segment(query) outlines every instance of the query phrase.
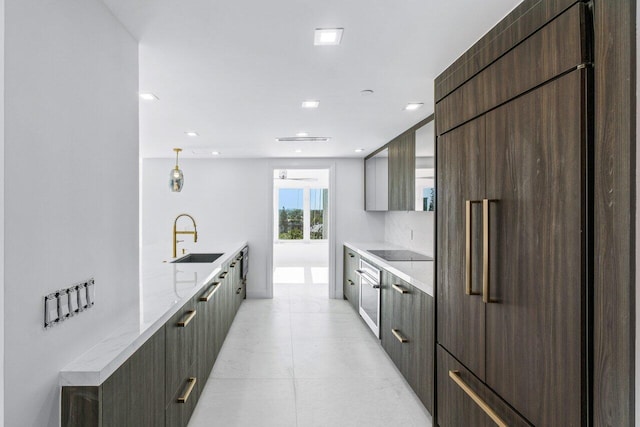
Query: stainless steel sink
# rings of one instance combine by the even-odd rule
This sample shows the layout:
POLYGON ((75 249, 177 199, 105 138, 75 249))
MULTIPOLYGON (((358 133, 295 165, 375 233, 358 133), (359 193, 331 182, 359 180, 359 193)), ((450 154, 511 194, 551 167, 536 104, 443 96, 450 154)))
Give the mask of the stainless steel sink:
POLYGON ((211 263, 223 255, 223 253, 191 253, 186 255, 171 262, 172 263, 211 263))

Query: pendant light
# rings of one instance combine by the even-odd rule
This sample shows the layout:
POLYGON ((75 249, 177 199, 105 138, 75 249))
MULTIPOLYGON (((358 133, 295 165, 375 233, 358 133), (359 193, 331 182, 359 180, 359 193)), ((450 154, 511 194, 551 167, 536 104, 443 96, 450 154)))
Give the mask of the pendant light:
POLYGON ((178 156, 182 149, 180 148, 175 148, 172 150, 176 152, 176 164, 175 168, 171 170, 170 174, 170 178, 169 185, 172 192, 180 192, 183 186, 184 180, 183 172, 179 169, 178 162, 178 156))

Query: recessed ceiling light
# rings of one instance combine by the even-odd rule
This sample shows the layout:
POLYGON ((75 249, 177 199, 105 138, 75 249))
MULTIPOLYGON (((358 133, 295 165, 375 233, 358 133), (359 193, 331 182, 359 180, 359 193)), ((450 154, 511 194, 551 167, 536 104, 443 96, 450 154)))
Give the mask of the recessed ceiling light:
POLYGON ((374 92, 375 91, 368 89, 364 89, 366 90, 361 90, 360 93, 363 96, 368 96, 373 94, 374 92))
POLYGON ((211 154, 215 156, 221 155, 220 154, 220 152, 216 151, 212 151, 211 154))
POLYGON ((319 101, 315 100, 307 100, 302 102, 301 107, 304 108, 311 109, 320 107, 319 106, 319 101))
POLYGON ((154 101, 159 99, 157 96, 152 93, 139 93, 139 97, 144 100, 150 101, 154 101))
POLYGON ((405 110, 411 111, 416 110, 420 108, 425 104, 421 103, 409 103, 405 108, 405 110))
POLYGON ((307 137, 309 134, 306 132, 299 132, 295 134, 297 135, 295 136, 300 137, 307 137))
POLYGON ((197 137, 200 135, 196 132, 192 131, 189 131, 185 132, 186 135, 190 137, 197 137))
POLYGON ((340 44, 344 28, 330 28, 324 29, 320 28, 316 28, 314 35, 314 45, 319 46, 336 45, 340 44))
POLYGON ((364 150, 363 148, 360 148, 353 150, 358 153, 363 152, 364 150))
POLYGON ((301 149, 297 149, 296 148, 295 153, 302 153, 302 150, 301 149))

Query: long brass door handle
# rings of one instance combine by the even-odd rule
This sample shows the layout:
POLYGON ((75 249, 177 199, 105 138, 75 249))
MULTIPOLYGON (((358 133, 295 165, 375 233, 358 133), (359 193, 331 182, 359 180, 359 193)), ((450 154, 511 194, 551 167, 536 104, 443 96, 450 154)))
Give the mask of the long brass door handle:
POLYGON ((196 310, 193 310, 189 312, 181 321, 177 323, 177 326, 182 327, 186 327, 193 319, 196 316, 197 312, 196 310))
POLYGON ((190 377, 188 380, 188 385, 186 389, 184 394, 180 397, 177 400, 178 403, 186 403, 188 400, 195 386, 197 381, 197 377, 190 377))
POLYGON ((490 217, 489 200, 484 198, 482 202, 483 214, 483 301, 485 304, 490 302, 490 282, 489 284, 490 276, 489 272, 490 264, 489 266, 490 256, 489 238, 490 226, 490 217))
POLYGON ((392 288, 401 294, 408 294, 409 292, 409 291, 400 285, 394 284, 393 283, 392 288))
POLYGON ((392 329, 391 331, 392 333, 398 341, 402 343, 406 343, 409 341, 406 337, 402 336, 399 330, 397 329, 392 329))
POLYGON ((508 427, 507 425, 491 407, 474 391, 463 381, 460 375, 459 371, 454 370, 450 370, 449 373, 450 378, 481 408, 499 427, 508 427))
POLYGON ((465 203, 465 295, 479 295, 479 293, 473 291, 472 282, 472 268, 473 264, 472 253, 472 240, 473 226, 472 205, 484 202, 480 200, 466 200, 465 203))
POLYGON ((216 283, 213 283, 209 291, 204 295, 199 298, 199 301, 204 302, 208 302, 211 298, 213 295, 219 284, 219 282, 214 282, 216 283))

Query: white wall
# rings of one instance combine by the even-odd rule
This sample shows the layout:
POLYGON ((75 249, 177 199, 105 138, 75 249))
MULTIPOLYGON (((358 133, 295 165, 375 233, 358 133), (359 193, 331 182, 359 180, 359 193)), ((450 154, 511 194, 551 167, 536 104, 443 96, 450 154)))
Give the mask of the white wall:
POLYGON ((399 212, 393 211, 385 213, 385 241, 392 243, 432 256, 435 251, 435 212, 429 212, 419 211, 399 212))
POLYGON ((136 314, 138 303, 138 61, 137 44, 99 0, 6 0, 5 67, 5 307, 5 423, 9 426, 59 426, 58 371, 118 327, 123 316, 136 314), (94 276, 96 283, 96 307, 49 330, 43 330, 43 297, 48 293, 94 276))
MULTIPOLYGON (((181 193, 171 193, 168 187, 168 174, 175 162, 170 159, 145 159, 143 163, 142 212, 142 227, 143 245, 158 244, 166 247, 169 256, 171 248, 171 231, 174 218, 180 213, 187 212, 194 216, 198 224, 199 240, 197 244, 186 242, 187 248, 194 252, 202 248, 214 248, 219 244, 248 240, 251 248, 250 265, 251 276, 247 287, 248 297, 262 298, 270 296, 266 279, 269 268, 268 254, 274 238, 270 234, 270 204, 273 167, 286 162, 290 167, 292 160, 262 159, 184 159, 179 162, 185 176, 185 184, 181 193)), ((335 219, 336 245, 335 258, 338 298, 342 298, 342 243, 347 240, 380 240, 384 238, 384 217, 380 214, 363 212, 363 163, 361 159, 295 159, 295 167, 314 167, 320 163, 335 164, 335 219)))

